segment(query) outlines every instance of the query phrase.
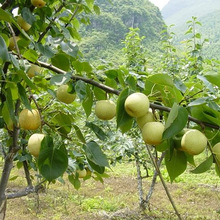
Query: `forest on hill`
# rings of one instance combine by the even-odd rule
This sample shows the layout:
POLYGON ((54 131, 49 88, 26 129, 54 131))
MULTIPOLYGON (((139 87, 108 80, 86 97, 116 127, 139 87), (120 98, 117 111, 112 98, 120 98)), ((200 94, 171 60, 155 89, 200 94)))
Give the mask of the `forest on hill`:
POLYGON ((220 57, 218 52, 220 48, 220 42, 219 38, 220 34, 220 0, 205 0, 207 1, 199 0, 170 0, 166 6, 163 9, 161 13, 167 25, 175 24, 175 25, 172 29, 176 35, 176 44, 186 39, 185 34, 188 28, 187 21, 191 20, 192 16, 198 17, 196 18, 201 24, 196 27, 197 31, 201 33, 202 37, 201 40, 207 39, 209 40, 204 46, 204 53, 206 57, 219 59, 220 57))
POLYGON ((122 42, 125 38, 126 34, 129 32, 129 28, 139 28, 140 30, 139 34, 144 37, 143 44, 152 51, 157 50, 158 46, 157 45, 161 38, 160 33, 164 28, 165 24, 160 13, 159 9, 148 0, 112 0, 111 2, 107 0, 97 0, 96 2, 100 8, 100 14, 96 14, 90 15, 90 24, 85 28, 81 29, 82 39, 80 47, 86 59, 94 60, 96 61, 100 59, 109 60, 116 62, 123 61, 123 55, 121 49, 124 47, 122 42))

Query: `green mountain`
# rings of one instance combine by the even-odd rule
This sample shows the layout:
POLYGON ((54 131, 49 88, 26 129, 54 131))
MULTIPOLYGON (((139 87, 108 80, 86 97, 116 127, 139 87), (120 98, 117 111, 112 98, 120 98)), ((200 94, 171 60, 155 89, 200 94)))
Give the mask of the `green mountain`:
POLYGON ((124 40, 126 35, 129 31, 130 26, 131 27, 140 29, 139 36, 145 36, 144 43, 149 48, 153 50, 156 48, 156 44, 160 41, 160 33, 164 28, 165 23, 163 21, 161 13, 157 7, 147 0, 96 0, 95 3, 100 6, 101 11, 100 15, 95 15, 95 14, 90 17, 90 25, 89 25, 81 31, 83 38, 80 46, 82 51, 87 59, 94 60, 102 59, 107 60, 113 60, 117 62, 121 59, 121 48, 123 47, 122 40, 124 40))
POLYGON ((220 47, 220 1, 218 0, 170 0, 166 6, 162 9, 162 15, 167 25, 174 24, 175 26, 173 29, 177 36, 177 41, 179 42, 185 39, 187 37, 183 34, 187 31, 187 26, 186 22, 192 18, 192 16, 197 17, 197 20, 203 25, 197 27, 199 32, 202 34, 203 39, 206 38, 210 40, 204 47, 204 52, 208 58, 215 58, 219 59, 220 57, 219 53, 220 47))

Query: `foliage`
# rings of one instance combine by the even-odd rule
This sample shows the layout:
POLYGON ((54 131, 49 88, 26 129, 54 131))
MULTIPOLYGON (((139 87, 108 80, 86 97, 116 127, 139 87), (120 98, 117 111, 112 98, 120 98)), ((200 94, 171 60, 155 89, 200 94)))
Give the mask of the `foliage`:
POLYGON ((219 12, 220 2, 217 0, 209 0, 205 1, 199 0, 192 1, 188 0, 185 1, 181 0, 170 0, 167 5, 163 8, 162 13, 164 19, 167 25, 175 24, 174 30, 176 34, 175 40, 175 44, 180 44, 178 43, 186 38, 184 32, 187 27, 186 23, 192 16, 197 17, 200 22, 201 20, 202 26, 197 27, 199 32, 202 33, 204 37, 209 39, 209 42, 205 44, 203 53, 205 57, 210 59, 212 58, 219 59, 219 55, 218 51, 220 42, 219 41, 219 16, 220 10, 219 12))
POLYGON ((101 11, 100 15, 90 15, 90 24, 84 28, 80 29, 80 33, 82 33, 82 42, 80 43, 80 47, 82 50, 86 59, 90 59, 92 61, 96 64, 100 62, 100 59, 113 62, 119 64, 123 63, 124 57, 120 50, 122 49, 123 45, 121 42, 124 39, 125 35, 129 33, 129 27, 134 29, 139 28, 141 36, 144 36, 144 44, 151 52, 159 49, 155 49, 160 39, 160 33, 164 27, 164 23, 161 15, 159 9, 150 2, 148 0, 142 1, 127 0, 126 2, 123 0, 117 1, 113 0, 111 4, 106 0, 97 0, 96 2, 100 7, 101 11), (111 55, 114 53, 114 56, 111 55))
MULTIPOLYGON (((79 26, 89 22, 87 15, 91 13, 99 13, 99 8, 93 0, 79 1, 71 0, 63 2, 49 0, 44 8, 34 8, 30 2, 14 2, 2 5, 0 11, 0 28, 1 32, 0 45, 0 55, 1 89, 0 93, 1 145, 2 156, 4 160, 4 167, 0 184, 0 208, 10 195, 6 195, 6 189, 13 163, 20 168, 24 168, 29 192, 35 192, 42 183, 48 181, 49 183, 61 180, 66 173, 70 182, 78 190, 81 185, 81 179, 76 171, 86 169, 88 173, 84 180, 91 178, 103 182, 107 175, 105 171, 110 165, 120 161, 122 157, 127 156, 132 160, 138 158, 144 167, 148 161, 145 145, 143 142, 135 119, 128 116, 124 108, 124 103, 128 95, 135 91, 142 92, 148 96, 151 103, 150 106, 153 112, 159 114, 158 120, 165 124, 165 128, 162 144, 154 148, 154 153, 166 151, 166 165, 171 181, 172 181, 185 171, 188 164, 195 164, 193 156, 181 151, 179 147, 184 128, 195 128, 202 131, 208 138, 207 160, 194 170, 195 173, 207 171, 212 165, 210 161, 213 155, 217 173, 219 168, 217 161, 211 150, 212 146, 220 140, 219 128, 220 124, 220 111, 219 102, 220 94, 219 73, 220 67, 219 62, 203 59, 202 55, 203 43, 201 36, 195 29, 199 23, 194 17, 189 23, 189 37, 183 54, 178 54, 172 43, 172 38, 165 31, 164 50, 167 51, 155 66, 150 63, 146 64, 152 69, 138 69, 142 66, 141 39, 133 28, 125 40, 125 49, 129 62, 127 66, 113 66, 109 64, 94 67, 91 63, 84 59, 77 43, 80 37, 79 26), (101 99, 111 99, 117 103, 117 111, 116 120, 108 121, 100 121, 95 117, 93 108, 96 101, 101 99), (39 109, 41 120, 41 127, 34 131, 20 129, 18 122, 19 112, 24 108, 39 109), (34 158, 27 149, 28 138, 34 133, 43 133, 47 136, 42 140, 39 158, 34 158), (76 93, 78 99, 70 104, 65 104, 56 99, 56 89, 63 84, 67 84, 69 93, 76 93), (30 30, 26 32, 16 23, 16 15, 11 12, 19 5, 18 11, 32 26, 30 30), (32 62, 41 67, 41 71, 31 78, 26 74, 32 62), (33 186, 30 174, 32 168, 40 185, 33 186), (15 45, 12 49, 8 48, 11 36, 15 45), (138 66, 133 66, 134 62, 138 62, 138 66)), ((118 1, 116 7, 123 6, 122 1, 118 1)), ((28 192, 24 190, 24 196, 28 192)))

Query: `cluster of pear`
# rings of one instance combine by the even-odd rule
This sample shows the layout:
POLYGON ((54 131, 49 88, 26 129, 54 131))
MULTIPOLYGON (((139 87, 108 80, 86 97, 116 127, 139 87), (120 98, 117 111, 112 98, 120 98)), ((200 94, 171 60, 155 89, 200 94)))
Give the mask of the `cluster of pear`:
MULTIPOLYGON (((24 109, 20 112, 19 117, 19 125, 21 129, 28 130, 35 130, 39 128, 41 124, 41 120, 39 112, 37 109, 27 110, 29 109, 24 109)), ((40 151, 41 143, 45 135, 40 133, 35 133, 31 135, 28 141, 28 149, 31 154, 36 157, 38 157, 40 151)))
MULTIPOLYGON (((28 130, 36 130, 40 127, 41 123, 41 120, 39 112, 37 109, 27 110, 29 109, 24 109, 20 112, 19 117, 19 125, 21 129, 28 130)), ((45 135, 41 133, 35 133, 30 136, 30 137, 28 141, 28 149, 31 154, 36 157, 38 157, 40 151, 41 143, 45 135)), ((68 85, 61 85, 58 89, 56 95, 57 95, 57 99, 63 102, 68 104, 74 101, 76 97, 75 93, 73 94, 68 93, 68 85)))
MULTIPOLYGON (((17 23, 20 27, 22 29, 25 31, 27 31, 31 28, 31 24, 29 24, 20 14, 17 18, 17 23)), ((45 6, 46 2, 42 0, 31 0, 32 5, 38 8, 41 8, 45 6)), ((10 50, 14 50, 15 48, 15 43, 13 38, 12 36, 9 40, 9 48, 10 50)), ((20 40, 20 37, 18 36, 16 36, 15 39, 16 42, 20 40)))
MULTIPOLYGON (((162 138, 165 127, 162 123, 158 121, 159 117, 154 115, 149 107, 150 107, 150 103, 148 98, 144 93, 137 92, 130 95, 126 98, 124 106, 127 113, 131 116, 136 118, 137 123, 141 130, 143 139, 146 144, 153 145, 155 146, 160 144, 163 140, 162 138)), ((180 146, 179 150, 185 151, 187 153, 191 155, 197 155, 203 152, 207 145, 207 139, 205 135, 200 131, 196 129, 184 129, 182 135, 180 139, 180 146)), ((213 152, 216 156, 216 157, 220 164, 220 143, 218 143, 212 148, 213 152)))
POLYGON ((159 145, 162 141, 162 137, 164 129, 164 125, 160 122, 156 121, 156 119, 154 115, 150 109, 150 103, 148 98, 145 94, 138 92, 134 93, 133 93, 126 98, 124 105, 125 109, 128 114, 129 115, 136 118, 137 123, 141 130, 143 139, 146 144, 155 145, 159 145))

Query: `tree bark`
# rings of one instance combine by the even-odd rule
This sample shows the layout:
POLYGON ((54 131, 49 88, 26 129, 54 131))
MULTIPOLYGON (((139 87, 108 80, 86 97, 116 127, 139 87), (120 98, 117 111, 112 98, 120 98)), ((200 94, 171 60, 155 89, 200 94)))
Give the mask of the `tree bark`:
POLYGON ((143 207, 144 203, 143 194, 142 177, 141 175, 140 164, 137 152, 135 155, 135 158, 137 173, 138 189, 139 195, 139 199, 140 207, 143 207))
MULTIPOLYGON (((13 169, 13 163, 14 157, 18 150, 20 149, 18 145, 19 128, 15 125, 14 126, 13 132, 12 134, 13 142, 11 146, 9 147, 9 151, 6 157, 5 158, 4 165, 1 177, 0 184, 0 220, 4 220, 5 218, 6 209, 7 201, 6 194, 5 194, 12 167, 13 169)), ((20 104, 20 100, 18 99, 16 103, 15 110, 15 115, 17 115, 20 104)))
POLYGON ((0 183, 0 220, 4 220, 5 219, 6 207, 7 202, 5 192, 8 182, 11 170, 13 166, 13 164, 14 152, 10 153, 6 156, 3 170, 0 183))

